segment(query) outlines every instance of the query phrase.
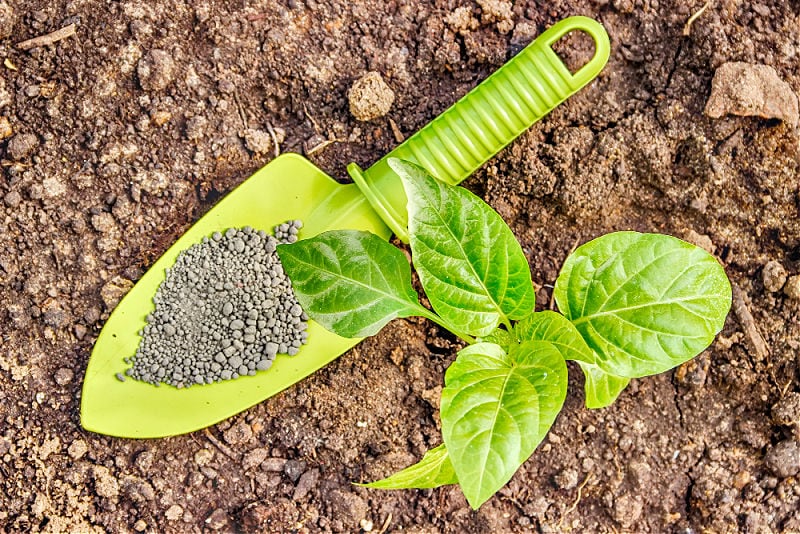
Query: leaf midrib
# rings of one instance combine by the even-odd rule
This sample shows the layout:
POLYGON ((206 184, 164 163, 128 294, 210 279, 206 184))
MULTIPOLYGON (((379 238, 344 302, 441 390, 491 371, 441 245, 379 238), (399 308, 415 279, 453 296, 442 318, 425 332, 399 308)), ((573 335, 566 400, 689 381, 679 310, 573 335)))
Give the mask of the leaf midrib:
POLYGON ((619 308, 580 317, 571 321, 576 326, 583 323, 603 316, 616 315, 623 312, 633 311, 638 309, 642 309, 647 307, 677 304, 684 302, 689 302, 695 300, 710 300, 718 298, 725 298, 721 295, 702 295, 683 298, 673 299, 662 301, 655 301, 638 305, 619 308))
MULTIPOLYGON (((486 286, 483 279, 478 274, 475 270, 475 267, 470 260, 465 251, 460 240, 456 236, 444 219, 439 209, 435 208, 433 202, 430 201, 429 208, 433 212, 449 234, 457 244, 458 249, 462 254, 464 260, 469 266, 470 270, 479 283, 489 300, 496 309, 503 323, 509 323, 509 319, 495 300, 486 286)), ((412 232, 412 239, 420 239, 416 236, 416 232, 412 232)), ((427 190, 422 193, 428 198, 427 190)), ((459 203, 462 204, 459 198, 459 203)), ((434 250, 433 247, 428 247, 434 250)))
POLYGON ((391 300, 403 304, 407 309, 416 311, 416 307, 414 302, 399 298, 394 294, 383 291, 378 289, 374 286, 369 285, 356 279, 347 277, 340 273, 337 273, 323 267, 322 268, 310 262, 295 256, 294 259, 299 263, 314 270, 325 272, 334 277, 344 281, 348 281, 360 287, 389 298, 391 300))

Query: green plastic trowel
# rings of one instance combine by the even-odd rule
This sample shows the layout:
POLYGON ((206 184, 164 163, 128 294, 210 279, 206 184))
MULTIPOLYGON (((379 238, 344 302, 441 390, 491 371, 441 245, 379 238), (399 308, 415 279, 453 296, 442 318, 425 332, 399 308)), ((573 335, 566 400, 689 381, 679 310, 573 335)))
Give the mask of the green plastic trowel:
POLYGON ((361 340, 337 337, 311 321, 308 330, 308 343, 293 357, 279 355, 268 371, 213 384, 179 389, 169 386, 156 386, 130 379, 121 382, 114 376, 130 367, 122 360, 135 354, 140 341, 139 331, 145 326, 145 316, 154 309, 152 298, 178 254, 218 230, 247 226, 267 230, 289 219, 300 219, 305 223, 300 237, 306 238, 330 229, 358 229, 372 232, 388 240, 392 233, 407 240, 406 197, 400 181, 387 164, 389 156, 416 162, 443 181, 455 184, 463 180, 529 127, 593 79, 607 62, 610 47, 607 34, 599 23, 586 17, 573 17, 558 22, 449 109, 365 171, 353 163, 347 168, 355 183, 342 186, 298 154, 282 154, 253 175, 223 199, 183 235, 136 284, 113 311, 97 339, 86 370, 81 401, 81 423, 85 429, 102 434, 134 438, 164 437, 195 431, 221 421, 281 391, 337 358, 361 340), (578 30, 594 38, 595 56, 575 73, 570 72, 551 46, 568 33, 578 30))

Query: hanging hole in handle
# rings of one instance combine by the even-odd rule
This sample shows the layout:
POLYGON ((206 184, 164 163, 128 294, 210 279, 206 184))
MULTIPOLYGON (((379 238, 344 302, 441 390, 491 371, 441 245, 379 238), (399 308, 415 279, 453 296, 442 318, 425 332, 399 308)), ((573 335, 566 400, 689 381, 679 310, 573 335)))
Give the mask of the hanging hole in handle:
POLYGON ((594 38, 586 32, 577 29, 568 32, 550 46, 573 76, 583 67, 592 60, 596 53, 596 47, 594 38))

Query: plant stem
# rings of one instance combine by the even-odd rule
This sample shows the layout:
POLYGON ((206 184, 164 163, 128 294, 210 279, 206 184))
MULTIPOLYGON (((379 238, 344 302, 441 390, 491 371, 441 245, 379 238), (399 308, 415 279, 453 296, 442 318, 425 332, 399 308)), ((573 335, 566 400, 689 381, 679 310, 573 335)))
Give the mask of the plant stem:
POLYGON ((420 305, 418 307, 418 314, 423 317, 429 319, 443 328, 451 332, 469 344, 474 344, 478 341, 474 337, 459 331, 453 326, 446 322, 445 320, 429 310, 420 305))

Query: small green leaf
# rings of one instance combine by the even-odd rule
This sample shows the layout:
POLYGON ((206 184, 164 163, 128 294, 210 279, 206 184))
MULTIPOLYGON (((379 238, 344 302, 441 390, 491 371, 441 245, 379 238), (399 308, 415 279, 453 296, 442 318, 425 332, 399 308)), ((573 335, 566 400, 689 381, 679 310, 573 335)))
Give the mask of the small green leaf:
POLYGON ((579 361, 579 364, 585 376, 585 389, 586 404, 587 408, 594 409, 603 408, 608 406, 614 402, 619 395, 627 386, 630 381, 629 378, 615 376, 604 372, 598 367, 594 365, 579 361))
POLYGON ((510 350, 513 345, 517 343, 517 342, 512 333, 502 328, 496 329, 488 335, 480 339, 481 342, 497 344, 507 352, 510 350))
POLYGON ((425 489, 458 483, 456 475, 444 444, 426 452, 420 462, 410 466, 382 480, 366 484, 360 486, 377 489, 425 489))
POLYGON ((291 281, 298 300, 308 315, 327 329, 344 337, 364 337, 373 335, 392 319, 419 314, 421 307, 411 283, 410 265, 400 250, 372 233, 353 230, 329 231, 293 244, 278 245, 278 251, 281 262, 291 281))
POLYGON ((565 359, 595 364, 595 354, 588 346, 575 326, 561 314, 551 311, 540 311, 532 314, 515 325, 514 333, 520 341, 542 340, 552 342, 559 350, 565 359))
POLYGON ((421 167, 396 159, 389 159, 389 165, 402 179, 408 198, 410 244, 415 268, 432 306, 438 314, 456 330, 475 336, 485 336, 492 332, 500 322, 510 326, 510 321, 524 318, 534 310, 535 298, 528 262, 513 234, 499 215, 483 201, 465 189, 445 184, 433 178, 421 167))
POLYGON ((563 357, 553 344, 543 341, 530 341, 513 347, 508 354, 498 345, 487 343, 472 345, 461 351, 446 373, 441 405, 442 433, 459 483, 470 505, 476 509, 504 485, 543 439, 561 408, 566 394, 567 372, 563 357))
POLYGON ((722 328, 731 304, 731 287, 723 268, 714 257, 698 247, 666 235, 619 232, 605 235, 581 246, 566 261, 555 285, 555 299, 563 313, 576 327, 597 356, 596 364, 603 372, 620 377, 634 378, 663 372, 691 359, 707 347, 722 328))

